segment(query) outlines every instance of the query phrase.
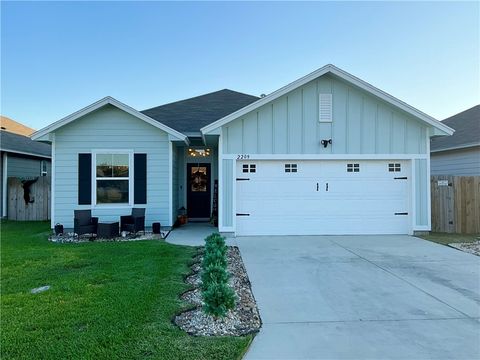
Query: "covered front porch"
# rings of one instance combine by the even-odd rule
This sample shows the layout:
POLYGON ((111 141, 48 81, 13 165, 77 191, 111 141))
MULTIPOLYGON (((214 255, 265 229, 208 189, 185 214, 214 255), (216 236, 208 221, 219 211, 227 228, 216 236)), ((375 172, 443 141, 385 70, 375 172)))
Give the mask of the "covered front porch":
POLYGON ((216 141, 208 142, 204 143, 203 139, 196 137, 192 137, 188 146, 182 143, 174 143, 172 161, 172 190, 173 222, 180 221, 179 216, 186 216, 189 222, 197 222, 210 223, 217 226, 218 220, 218 146, 216 141))

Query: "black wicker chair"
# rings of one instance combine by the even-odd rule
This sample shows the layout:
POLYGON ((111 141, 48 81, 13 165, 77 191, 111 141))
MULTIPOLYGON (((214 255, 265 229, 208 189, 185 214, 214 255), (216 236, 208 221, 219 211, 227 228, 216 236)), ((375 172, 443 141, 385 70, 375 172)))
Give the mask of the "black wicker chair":
POLYGON ((121 226, 121 231, 127 231, 134 234, 141 230, 145 235, 145 208, 132 208, 132 214, 127 216, 121 216, 120 220, 121 226))
POLYGON ((74 210, 74 233, 76 233, 78 238, 84 234, 95 234, 96 236, 97 231, 98 217, 91 217, 91 210, 74 210))

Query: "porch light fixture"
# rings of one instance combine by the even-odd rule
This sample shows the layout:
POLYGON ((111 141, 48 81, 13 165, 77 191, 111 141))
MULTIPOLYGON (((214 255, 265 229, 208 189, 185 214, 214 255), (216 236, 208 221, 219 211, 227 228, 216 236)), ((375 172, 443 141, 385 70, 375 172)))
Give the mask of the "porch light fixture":
POLYGON ((188 151, 189 156, 194 157, 206 157, 210 156, 210 154, 211 150, 209 148, 205 149, 197 149, 189 148, 188 151))

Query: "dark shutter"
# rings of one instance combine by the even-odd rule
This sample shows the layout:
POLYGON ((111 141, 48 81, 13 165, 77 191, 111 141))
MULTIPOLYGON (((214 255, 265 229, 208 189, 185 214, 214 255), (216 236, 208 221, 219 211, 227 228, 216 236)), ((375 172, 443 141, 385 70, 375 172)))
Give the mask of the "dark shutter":
POLYGON ((78 156, 78 205, 91 205, 91 189, 92 173, 91 175, 92 167, 92 157, 90 153, 80 153, 78 156))
POLYGON ((134 204, 146 204, 147 202, 147 154, 134 154, 134 204))

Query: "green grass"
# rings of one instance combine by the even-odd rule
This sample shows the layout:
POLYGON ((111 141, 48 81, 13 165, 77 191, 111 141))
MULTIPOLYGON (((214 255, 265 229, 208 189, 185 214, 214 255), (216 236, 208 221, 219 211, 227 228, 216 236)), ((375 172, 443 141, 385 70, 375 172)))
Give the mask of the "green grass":
POLYGON ((453 243, 469 243, 478 240, 480 234, 461 234, 439 233, 431 233, 427 235, 421 235, 420 238, 441 244, 446 245, 453 243))
POLYGON ((242 357, 251 340, 251 336, 237 338, 231 337, 191 337, 170 322, 174 315, 187 305, 178 300, 178 295, 188 287, 183 282, 183 276, 189 271, 188 264, 195 252, 194 248, 171 245, 161 241, 147 241, 112 243, 54 244, 47 240, 49 224, 39 222, 16 222, 2 221, 1 229, 1 359, 87 359, 237 359, 242 357), (31 294, 30 289, 49 284, 52 289, 38 294, 31 294))

